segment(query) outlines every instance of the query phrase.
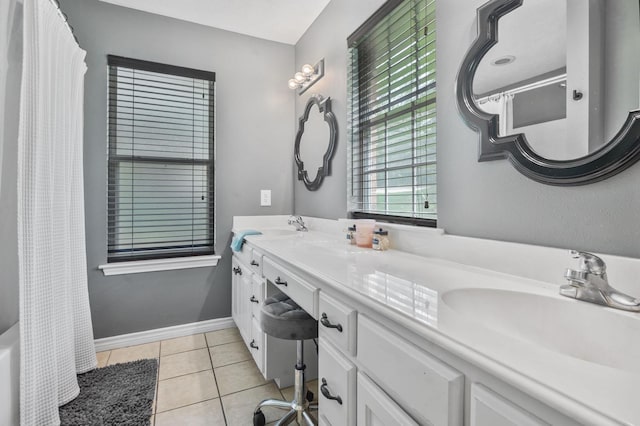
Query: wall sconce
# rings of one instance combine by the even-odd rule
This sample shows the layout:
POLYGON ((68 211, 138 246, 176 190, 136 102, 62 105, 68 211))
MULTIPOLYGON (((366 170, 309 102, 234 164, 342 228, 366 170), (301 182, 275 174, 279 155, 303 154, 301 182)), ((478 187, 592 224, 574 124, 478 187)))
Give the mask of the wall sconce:
POLYGON ((309 64, 303 65, 300 72, 295 73, 294 77, 288 81, 289 88, 293 90, 298 89, 298 95, 302 94, 324 75, 324 59, 321 59, 318 63, 313 66, 309 64))

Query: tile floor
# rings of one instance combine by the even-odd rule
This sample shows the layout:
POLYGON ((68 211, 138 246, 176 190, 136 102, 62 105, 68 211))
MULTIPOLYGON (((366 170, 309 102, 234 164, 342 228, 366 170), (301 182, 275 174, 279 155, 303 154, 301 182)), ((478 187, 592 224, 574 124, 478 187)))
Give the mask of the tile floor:
MULTIPOLYGON (((146 358, 159 358, 159 371, 151 426, 171 426, 176 425, 199 426, 252 426, 252 411, 258 402, 266 398, 291 399, 294 388, 279 389, 274 382, 265 380, 257 368, 237 329, 231 328, 222 330, 97 353, 99 367, 146 358)), ((268 425, 284 414, 283 410, 270 408, 264 410, 268 425)), ((307 383, 317 397, 317 380, 307 383)))

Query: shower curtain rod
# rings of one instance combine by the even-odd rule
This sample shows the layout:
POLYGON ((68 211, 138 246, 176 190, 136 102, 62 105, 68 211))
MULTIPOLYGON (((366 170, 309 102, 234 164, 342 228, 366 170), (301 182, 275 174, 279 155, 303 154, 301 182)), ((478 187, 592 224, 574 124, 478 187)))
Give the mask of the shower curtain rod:
POLYGON ((69 24, 67 15, 61 10, 58 0, 50 0, 53 5, 57 8, 57 11, 60 17, 63 19, 64 23, 67 27, 71 33, 79 47, 80 45, 78 39, 75 34, 73 27, 69 24))
POLYGON ((493 97, 502 95, 503 94, 516 94, 532 90, 538 88, 562 82, 566 80, 567 75, 568 74, 564 73, 559 75, 545 79, 532 83, 527 84, 509 89, 501 91, 496 92, 492 94, 483 96, 477 99, 480 104, 485 103, 493 97))

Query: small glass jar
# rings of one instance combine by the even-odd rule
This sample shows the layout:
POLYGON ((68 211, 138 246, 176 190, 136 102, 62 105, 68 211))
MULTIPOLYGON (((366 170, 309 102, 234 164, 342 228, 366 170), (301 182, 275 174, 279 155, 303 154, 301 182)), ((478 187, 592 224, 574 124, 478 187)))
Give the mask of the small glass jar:
POLYGON ((377 229, 379 230, 374 231, 373 235, 372 244, 372 249, 380 251, 388 250, 390 245, 388 235, 388 231, 383 230, 382 228, 377 229))
POLYGON ((354 225, 347 228, 346 236, 347 244, 351 245, 355 245, 356 243, 355 236, 356 230, 356 226, 354 223, 354 225))

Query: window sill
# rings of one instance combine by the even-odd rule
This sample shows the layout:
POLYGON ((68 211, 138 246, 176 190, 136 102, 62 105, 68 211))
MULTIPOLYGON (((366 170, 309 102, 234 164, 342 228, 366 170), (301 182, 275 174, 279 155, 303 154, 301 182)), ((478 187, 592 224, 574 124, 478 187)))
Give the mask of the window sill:
POLYGON ((98 269, 102 270, 105 276, 128 274, 147 272, 186 269, 192 268, 216 266, 221 256, 217 255, 206 255, 204 256, 183 257, 173 258, 122 262, 99 265, 98 269))

